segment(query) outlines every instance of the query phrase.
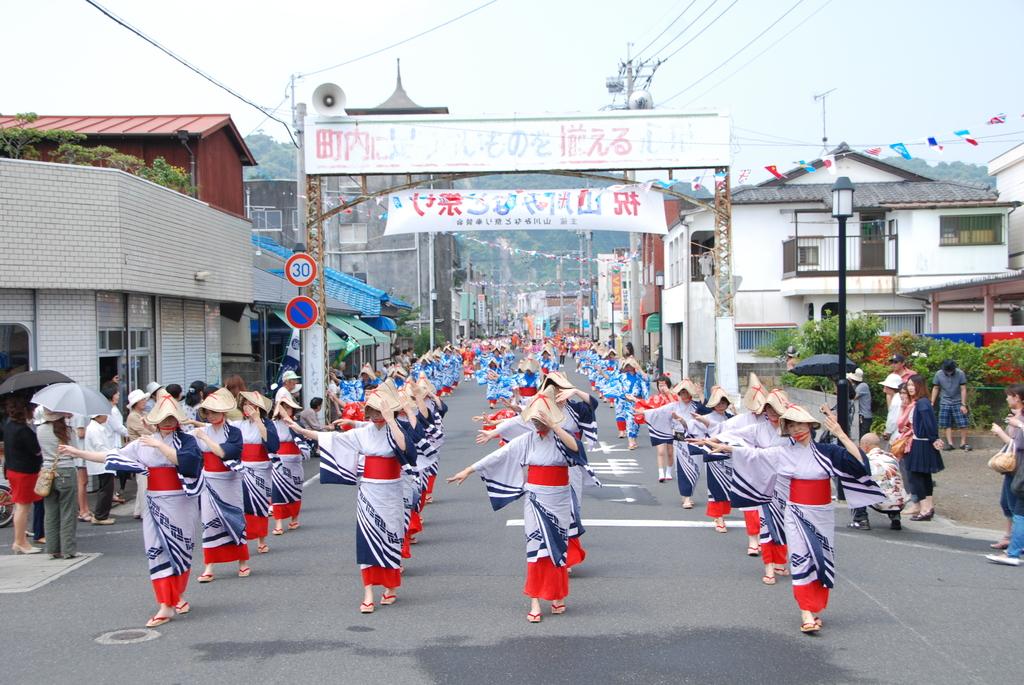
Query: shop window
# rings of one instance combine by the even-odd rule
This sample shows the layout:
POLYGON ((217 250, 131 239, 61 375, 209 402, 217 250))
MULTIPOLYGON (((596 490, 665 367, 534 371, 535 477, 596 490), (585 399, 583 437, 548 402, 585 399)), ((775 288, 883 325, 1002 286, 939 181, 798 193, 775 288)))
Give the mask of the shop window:
POLYGON ((28 329, 23 325, 11 323, 0 323, 0 382, 14 374, 29 370, 31 361, 30 356, 30 335, 28 329))

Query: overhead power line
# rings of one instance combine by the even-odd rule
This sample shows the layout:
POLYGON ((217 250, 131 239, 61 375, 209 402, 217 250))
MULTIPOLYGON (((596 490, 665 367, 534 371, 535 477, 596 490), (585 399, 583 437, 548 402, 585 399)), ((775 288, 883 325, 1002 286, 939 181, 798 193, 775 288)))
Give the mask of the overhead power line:
POLYGON ((655 54, 649 59, 653 59, 657 58, 658 54, 665 50, 680 38, 704 16, 719 0, 712 0, 710 4, 706 7, 691 21, 678 32, 666 43, 655 51, 655 54))
POLYGON ((266 117, 283 125, 287 131, 293 145, 298 146, 290 127, 287 123, 272 115, 270 110, 257 104, 236 91, 162 45, 141 31, 115 15, 94 0, 85 0, 85 2, 92 6, 108 18, 150 44, 206 80, 239 100, 263 113, 266 117))
POLYGON ((636 57, 638 58, 659 39, 681 18, 685 15, 688 10, 696 3, 696 0, 691 0, 691 2, 665 27, 662 31, 637 52, 636 57))
POLYGON ((663 103, 667 103, 686 92, 719 70, 744 51, 763 36, 797 8, 805 0, 797 0, 797 2, 793 5, 780 16, 776 20, 766 27, 753 38, 717 66, 680 91, 662 101, 663 103))
POLYGON ((709 23, 703 27, 700 31, 685 43, 661 60, 663 62, 667 61, 693 42, 725 15, 731 8, 737 4, 739 0, 733 0, 733 2, 729 5, 709 23))
POLYGON ((794 26, 788 31, 766 47, 730 74, 720 80, 714 85, 707 89, 698 96, 683 105, 684 108, 694 103, 742 71, 778 44, 790 36, 794 32, 827 7, 834 0, 827 0, 826 2, 794 26))
POLYGON ((435 31, 456 22, 477 12, 497 2, 499 0, 490 0, 460 15, 428 29, 389 45, 351 59, 336 64, 311 71, 302 73, 303 77, 310 76, 351 64, 387 51, 435 31))

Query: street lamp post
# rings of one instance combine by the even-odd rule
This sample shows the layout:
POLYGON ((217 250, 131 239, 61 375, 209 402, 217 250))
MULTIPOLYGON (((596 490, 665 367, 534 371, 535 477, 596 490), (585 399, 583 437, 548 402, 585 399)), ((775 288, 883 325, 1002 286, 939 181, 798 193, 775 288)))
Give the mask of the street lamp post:
POLYGON ((846 341, 846 282, 847 272, 846 227, 847 219, 853 215, 853 203, 854 187, 849 178, 844 176, 838 178, 832 187, 832 214, 838 221, 839 230, 838 243, 838 352, 839 377, 837 383, 837 407, 838 421, 843 431, 849 433, 849 394, 846 373, 847 346, 846 341))

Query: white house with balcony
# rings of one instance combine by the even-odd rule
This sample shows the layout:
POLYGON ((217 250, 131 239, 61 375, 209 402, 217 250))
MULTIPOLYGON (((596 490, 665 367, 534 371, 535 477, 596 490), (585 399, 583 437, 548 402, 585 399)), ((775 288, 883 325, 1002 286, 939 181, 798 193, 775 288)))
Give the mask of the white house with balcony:
MULTIPOLYGON (((967 278, 993 277, 1008 273, 1007 214, 1017 203, 1000 201, 998 193, 991 188, 927 178, 850 149, 845 143, 834 150, 834 176, 819 159, 812 164, 815 172, 801 167, 758 185, 738 188, 732 193, 733 267, 739 281, 734 305, 740 363, 759 361, 755 352, 781 330, 830 315, 837 307, 838 240, 846 240, 848 311, 875 313, 884 320, 887 332, 968 332, 984 330, 984 313, 969 305, 948 304, 933 313, 927 310, 927 299, 911 292, 967 278), (831 216, 831 186, 837 176, 849 176, 855 187, 853 217, 847 222, 846 236, 840 239, 837 221, 831 216)), ((714 248, 713 216, 707 209, 692 206, 682 212, 678 223, 672 226, 666 240, 666 280, 662 308, 665 358, 689 370, 691 364, 715 360, 714 303, 705 279, 713 273, 714 261, 706 253, 714 248)), ((995 308, 996 324, 1009 324, 1010 304, 995 308)))

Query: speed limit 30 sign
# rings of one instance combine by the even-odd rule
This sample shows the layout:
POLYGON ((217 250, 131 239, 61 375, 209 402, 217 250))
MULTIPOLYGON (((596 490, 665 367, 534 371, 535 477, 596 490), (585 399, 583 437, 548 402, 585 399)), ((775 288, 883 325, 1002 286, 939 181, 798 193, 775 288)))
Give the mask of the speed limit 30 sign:
POLYGON ((316 261, 309 253, 301 252, 292 255, 287 261, 285 267, 285 274, 288 281, 293 285, 300 288, 309 286, 316 278, 318 273, 316 261))

